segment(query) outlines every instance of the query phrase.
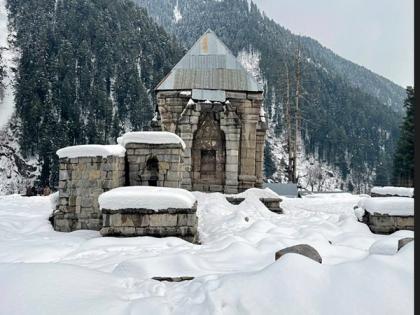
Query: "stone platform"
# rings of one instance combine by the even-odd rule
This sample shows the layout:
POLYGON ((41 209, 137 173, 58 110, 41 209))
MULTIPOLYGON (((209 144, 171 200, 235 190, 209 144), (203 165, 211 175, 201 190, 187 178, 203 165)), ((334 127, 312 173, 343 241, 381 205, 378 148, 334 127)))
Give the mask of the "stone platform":
POLYGON ((198 219, 196 215, 197 203, 194 196, 188 191, 181 189, 157 187, 151 187, 135 186, 118 188, 103 194, 99 198, 99 203, 101 208, 103 220, 103 226, 99 233, 104 236, 121 236, 125 237, 129 236, 178 237, 190 242, 198 243, 198 234, 197 229, 198 219))
POLYGON ((360 200, 357 207, 363 209, 363 215, 358 219, 368 225, 369 229, 374 233, 381 234, 390 234, 399 230, 414 230, 414 198, 398 197, 368 197, 360 200))
POLYGON ((363 217, 363 222, 368 225, 369 229, 374 233, 379 234, 390 234, 396 231, 401 230, 409 230, 414 231, 414 215, 410 216, 393 215, 376 213, 371 213, 366 211, 363 217))

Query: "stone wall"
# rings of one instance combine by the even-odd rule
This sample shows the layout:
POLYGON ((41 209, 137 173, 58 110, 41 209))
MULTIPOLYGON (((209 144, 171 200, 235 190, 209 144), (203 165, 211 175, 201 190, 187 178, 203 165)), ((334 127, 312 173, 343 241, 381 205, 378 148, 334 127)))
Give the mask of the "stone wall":
POLYGON ((363 222, 367 224, 369 228, 373 233, 382 234, 390 234, 396 231, 401 230, 409 230, 414 231, 414 216, 398 216, 386 214, 372 213, 365 211, 363 218, 363 222))
POLYGON ((179 237, 190 242, 198 242, 198 234, 197 229, 198 219, 196 215, 197 202, 192 209, 165 209, 161 210, 139 209, 122 209, 116 210, 102 209, 104 225, 100 232, 104 236, 141 236, 164 237, 171 237, 169 236, 179 237))
POLYGON ((125 144, 128 167, 128 172, 129 186, 154 186, 180 188, 181 186, 184 167, 184 150, 180 144, 154 144, 132 143, 125 144))
POLYGON ((105 157, 96 157, 62 158, 59 161, 59 203, 53 215, 53 225, 55 230, 64 232, 68 232, 81 229, 98 230, 102 227, 102 218, 98 203, 98 196, 104 192, 117 187, 124 186, 125 182, 125 164, 124 157, 111 156, 105 157))
MULTIPOLYGON (((222 192, 232 194, 240 192, 253 187, 262 187, 263 171, 263 157, 266 127, 260 116, 263 98, 262 93, 231 92, 226 91, 226 103, 210 102, 191 102, 188 93, 177 91, 161 91, 157 93, 158 107, 161 119, 162 130, 175 133, 182 138, 186 145, 184 153, 184 173, 181 187, 190 190, 222 192), (224 138, 223 144, 210 149, 215 150, 219 168, 222 164, 225 170, 217 170, 223 174, 221 181, 219 172, 212 178, 195 170, 199 169, 197 161, 201 161, 200 150, 194 147, 196 134, 200 135, 200 130, 207 127, 202 124, 210 124, 208 117, 210 113, 213 118, 212 125, 220 129, 218 133, 212 131, 214 135, 221 134, 224 138), (225 155, 217 153, 220 146, 224 147, 225 155)), ((215 137, 214 142, 218 141, 215 137)))

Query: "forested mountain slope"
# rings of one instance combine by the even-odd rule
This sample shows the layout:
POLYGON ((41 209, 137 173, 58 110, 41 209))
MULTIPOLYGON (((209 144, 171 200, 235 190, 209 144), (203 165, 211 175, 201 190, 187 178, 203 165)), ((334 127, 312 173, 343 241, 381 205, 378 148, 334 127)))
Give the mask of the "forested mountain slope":
MULTIPOLYGON (((338 168, 350 189, 355 185, 355 179, 371 181, 376 168, 380 168, 385 182, 389 178, 391 170, 391 158, 398 134, 404 90, 391 82, 339 57, 310 38, 296 36, 262 14, 255 5, 245 0, 218 1, 214 0, 136 0, 141 6, 145 6, 157 23, 141 8, 129 0, 8 0, 7 5, 11 45, 18 52, 14 67, 15 122, 15 136, 19 137, 20 151, 29 161, 39 160, 41 183, 54 185, 57 180, 57 158, 54 151, 63 146, 87 143, 114 143, 116 137, 124 131, 143 128, 152 117, 154 105, 153 88, 182 56, 187 48, 210 27, 237 54, 254 69, 265 89, 265 107, 273 134, 266 152, 274 148, 274 142, 279 142, 284 131, 283 97, 285 78, 285 63, 289 67, 293 82, 296 46, 300 43, 303 56, 302 74, 303 78, 302 117, 303 142, 306 155, 311 155, 321 162, 338 168)), ((267 174, 285 171, 266 167, 267 174)), ((270 165, 272 154, 267 154, 266 164, 270 165)), ((11 139, 11 129, 5 134, 11 139)), ((293 96, 294 88, 293 83, 290 90, 293 96)), ((277 163, 276 168, 285 166, 277 163)))
POLYGON ((356 181, 373 181, 376 167, 385 172, 386 184, 390 176, 392 155, 398 135, 398 127, 401 120, 404 89, 364 68, 342 58, 322 46, 312 38, 296 36, 261 13, 255 4, 246 0, 231 0, 227 1, 205 0, 135 0, 139 5, 147 8, 150 14, 164 27, 182 41, 187 49, 203 33, 210 27, 224 41, 235 54, 247 54, 258 58, 260 72, 265 86, 265 108, 276 134, 280 135, 284 129, 282 97, 285 89, 285 64, 288 65, 292 79, 295 71, 295 53, 297 46, 301 46, 303 58, 302 75, 304 96, 301 101, 302 109, 302 126, 303 140, 306 153, 315 156, 317 160, 338 167, 344 179, 351 173, 351 179, 347 180, 348 189, 353 189, 356 181))
POLYGON ((89 143, 115 143, 116 137, 126 130, 134 129, 139 130, 150 122, 154 110, 152 89, 180 58, 183 54, 183 49, 140 8, 131 1, 123 0, 8 0, 9 26, 12 33, 13 44, 19 52, 19 58, 16 65, 15 96, 16 115, 21 127, 19 140, 22 153, 26 156, 38 156, 42 166, 41 175, 41 184, 57 183, 57 157, 55 153, 58 148, 69 145, 89 143))

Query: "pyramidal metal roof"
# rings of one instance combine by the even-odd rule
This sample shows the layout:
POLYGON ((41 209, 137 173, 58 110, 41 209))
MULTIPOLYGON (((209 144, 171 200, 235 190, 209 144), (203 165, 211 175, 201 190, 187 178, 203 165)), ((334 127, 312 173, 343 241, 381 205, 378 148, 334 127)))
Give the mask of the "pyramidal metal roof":
POLYGON ((239 91, 262 92, 262 89, 252 76, 239 62, 232 53, 213 31, 207 30, 198 40, 187 53, 161 82, 156 86, 156 91, 169 90, 190 90, 195 89, 214 90, 239 91))

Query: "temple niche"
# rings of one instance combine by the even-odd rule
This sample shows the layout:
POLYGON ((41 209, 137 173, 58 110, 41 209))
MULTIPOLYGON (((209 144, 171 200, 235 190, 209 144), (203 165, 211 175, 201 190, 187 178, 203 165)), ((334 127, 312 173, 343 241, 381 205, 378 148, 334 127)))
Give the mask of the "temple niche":
POLYGON ((156 88, 161 130, 175 133, 185 142, 184 161, 184 168, 181 187, 190 190, 231 193, 237 193, 253 187, 262 187, 263 173, 263 157, 266 128, 264 113, 262 109, 263 91, 261 87, 255 80, 242 66, 230 51, 210 29, 202 36, 156 88))
POLYGON ((217 112, 207 111, 203 111, 200 116, 198 127, 193 137, 192 154, 192 169, 193 173, 192 184, 192 190, 205 191, 217 190, 218 191, 223 191, 225 176, 226 151, 225 144, 225 136, 220 127, 220 118, 217 112))

